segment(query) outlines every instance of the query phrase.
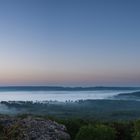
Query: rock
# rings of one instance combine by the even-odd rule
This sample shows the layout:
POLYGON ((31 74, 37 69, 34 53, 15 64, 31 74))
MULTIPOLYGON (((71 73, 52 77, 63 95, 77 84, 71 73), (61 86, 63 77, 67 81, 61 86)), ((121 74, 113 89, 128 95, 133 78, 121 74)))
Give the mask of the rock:
POLYGON ((70 136, 67 132, 67 130, 65 126, 54 121, 44 119, 40 118, 26 117, 28 118, 21 119, 14 117, 0 117, 0 123, 4 128, 4 134, 7 138, 9 140, 70 140, 70 136))

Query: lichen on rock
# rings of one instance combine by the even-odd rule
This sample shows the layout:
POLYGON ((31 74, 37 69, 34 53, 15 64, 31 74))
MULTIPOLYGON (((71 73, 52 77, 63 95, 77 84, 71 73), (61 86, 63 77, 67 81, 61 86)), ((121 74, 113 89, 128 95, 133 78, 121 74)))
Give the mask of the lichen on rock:
POLYGON ((58 124, 57 122, 46 119, 38 118, 28 117, 23 119, 14 117, 0 117, 0 123, 3 127, 3 140, 39 140, 70 140, 70 135, 68 134, 65 126, 61 124, 58 124))

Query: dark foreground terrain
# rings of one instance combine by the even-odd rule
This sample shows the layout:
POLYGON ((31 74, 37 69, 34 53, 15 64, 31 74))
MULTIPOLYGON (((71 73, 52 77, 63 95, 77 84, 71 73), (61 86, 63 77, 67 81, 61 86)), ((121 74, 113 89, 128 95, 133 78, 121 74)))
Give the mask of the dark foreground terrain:
POLYGON ((0 118, 0 140, 71 140, 123 140, 140 140, 140 121, 137 120, 133 121, 100 121, 81 119, 52 119, 47 117, 49 116, 41 116, 27 115, 23 114, 25 115, 13 116, 9 116, 1 115, 0 118))
POLYGON ((48 120, 50 119, 45 119, 37 117, 33 117, 29 116, 24 118, 17 117, 1 116, 0 119, 0 139, 3 140, 70 140, 70 135, 65 131, 67 131, 65 126, 57 123, 54 121, 48 120))

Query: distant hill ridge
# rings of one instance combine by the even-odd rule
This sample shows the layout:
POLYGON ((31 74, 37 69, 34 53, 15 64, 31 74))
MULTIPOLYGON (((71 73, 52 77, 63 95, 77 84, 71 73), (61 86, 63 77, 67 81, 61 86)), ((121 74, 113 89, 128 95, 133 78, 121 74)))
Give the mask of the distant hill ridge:
POLYGON ((140 97, 140 91, 136 91, 138 92, 126 93, 119 94, 117 95, 118 97, 121 96, 119 97, 123 96, 127 96, 132 97, 130 96, 140 97))
POLYGON ((87 91, 102 90, 140 90, 140 87, 106 87, 102 86, 90 87, 71 87, 55 86, 3 86, 5 87, 0 87, 0 91, 87 91))

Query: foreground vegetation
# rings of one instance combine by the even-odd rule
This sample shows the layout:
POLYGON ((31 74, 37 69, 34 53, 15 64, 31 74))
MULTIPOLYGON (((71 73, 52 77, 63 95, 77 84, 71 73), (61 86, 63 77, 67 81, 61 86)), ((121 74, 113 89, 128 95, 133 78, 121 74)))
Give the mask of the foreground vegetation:
POLYGON ((73 119, 69 119, 65 120, 56 120, 59 122, 63 124, 67 127, 68 131, 68 132, 71 136, 71 139, 74 140, 140 140, 140 120, 130 121, 95 121, 91 120, 73 119))
POLYGON ((80 120, 75 119, 71 120, 61 120, 60 122, 66 126, 68 130, 68 132, 71 136, 71 139, 74 140, 110 140, 133 140, 137 137, 138 137, 140 130, 139 128, 137 128, 140 124, 140 122, 131 121, 125 122, 117 122, 119 121, 113 122, 109 121, 109 122, 96 121, 88 120, 80 120))
MULTIPOLYGON (((51 118, 47 116, 41 116, 29 115, 23 114, 15 117, 22 119, 29 117, 29 116, 33 118, 37 117, 42 118, 47 120, 50 119, 57 122, 65 125, 69 134, 70 134, 71 138, 71 140, 140 140, 140 120, 130 121, 103 121, 80 119, 65 119, 51 118)), ((6 130, 3 125, 4 124, 0 124, 0 140, 14 140, 12 139, 16 140, 17 135, 19 132, 19 130, 22 130, 20 125, 14 125, 13 124, 12 129, 8 129, 6 130)))

